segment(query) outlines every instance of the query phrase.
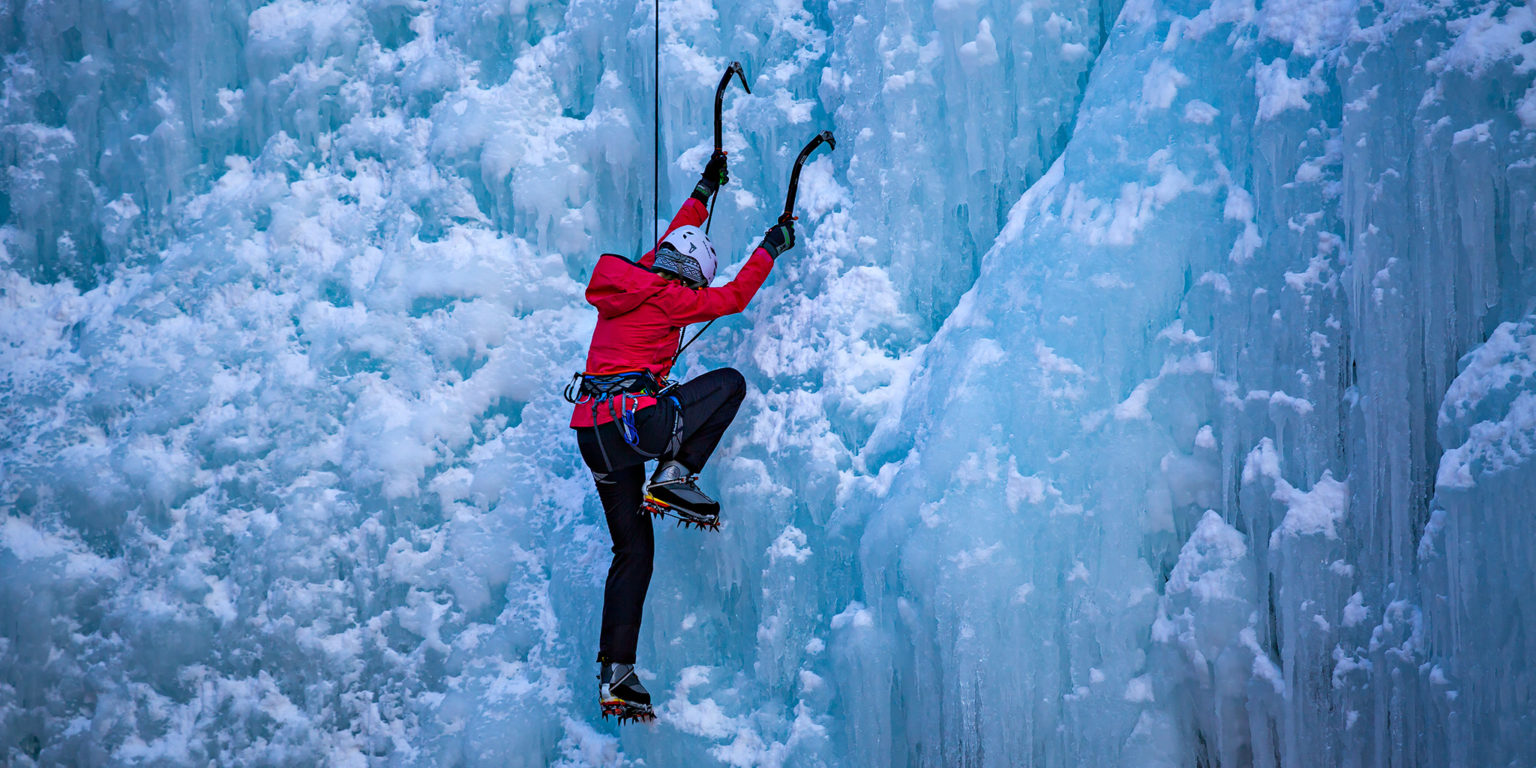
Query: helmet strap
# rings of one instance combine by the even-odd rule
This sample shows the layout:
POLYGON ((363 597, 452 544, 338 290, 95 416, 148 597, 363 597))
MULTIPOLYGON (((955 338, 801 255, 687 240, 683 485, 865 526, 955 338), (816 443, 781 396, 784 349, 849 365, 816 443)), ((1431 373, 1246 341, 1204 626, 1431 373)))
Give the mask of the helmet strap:
POLYGON ((698 284, 684 276, 671 270, 656 266, 656 263, 660 261, 662 256, 666 255, 669 260, 687 258, 668 243, 663 243, 655 249, 656 258, 649 269, 653 273, 678 280, 685 286, 695 289, 702 288, 705 284, 698 284))

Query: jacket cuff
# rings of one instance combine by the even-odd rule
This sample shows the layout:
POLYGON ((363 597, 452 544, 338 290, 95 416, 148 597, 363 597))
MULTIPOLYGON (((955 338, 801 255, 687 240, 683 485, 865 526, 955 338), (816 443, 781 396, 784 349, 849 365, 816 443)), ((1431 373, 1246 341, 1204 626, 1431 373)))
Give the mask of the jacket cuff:
POLYGON ((761 251, 771 259, 776 261, 777 257, 789 248, 776 249, 765 239, 759 245, 757 250, 761 251))

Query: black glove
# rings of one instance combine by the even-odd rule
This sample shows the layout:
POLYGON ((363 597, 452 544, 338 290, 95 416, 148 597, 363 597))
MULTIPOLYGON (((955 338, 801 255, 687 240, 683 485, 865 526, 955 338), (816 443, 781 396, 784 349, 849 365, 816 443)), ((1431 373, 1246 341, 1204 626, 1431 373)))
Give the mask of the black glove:
POLYGON ((795 243, 794 227, 793 220, 778 223, 766 231, 760 247, 769 253, 775 259, 782 253, 791 249, 795 243))
POLYGON ((692 196, 702 202, 707 202, 715 193, 718 188, 729 182, 726 153, 722 150, 713 154, 706 166, 700 180, 696 186, 692 196))

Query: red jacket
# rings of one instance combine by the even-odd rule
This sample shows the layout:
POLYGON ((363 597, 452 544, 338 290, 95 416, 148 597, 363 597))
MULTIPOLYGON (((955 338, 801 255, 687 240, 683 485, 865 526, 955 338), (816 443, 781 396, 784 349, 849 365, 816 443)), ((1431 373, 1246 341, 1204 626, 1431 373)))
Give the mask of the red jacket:
MULTIPOLYGON (((692 289, 668 280, 646 269, 654 262, 654 248, 637 263, 609 254, 601 256, 591 275, 585 295, 587 301, 598 309, 599 317, 594 330, 585 369, 588 374, 607 374, 646 369, 659 381, 665 381, 674 362, 682 329, 686 326, 743 311, 773 268, 773 258, 759 247, 734 279, 724 286, 692 289)), ((684 225, 701 226, 709 214, 704 204, 690 197, 668 226, 666 234, 684 225)), ((574 408, 570 427, 593 427, 613 420, 607 407, 598 407, 594 422, 592 405, 584 403, 574 408)), ((655 404, 654 397, 640 397, 636 403, 637 411, 655 404)))

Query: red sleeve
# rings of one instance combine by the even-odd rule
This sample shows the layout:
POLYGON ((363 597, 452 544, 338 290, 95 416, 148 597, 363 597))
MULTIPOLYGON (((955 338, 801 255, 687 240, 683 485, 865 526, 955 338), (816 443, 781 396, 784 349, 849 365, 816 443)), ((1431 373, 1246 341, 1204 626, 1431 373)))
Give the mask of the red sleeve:
POLYGON ((676 284, 660 292, 652 301, 665 312, 670 320, 680 326, 707 321, 743 311, 759 289, 773 267, 774 261, 765 250, 758 248, 734 279, 724 286, 690 289, 676 284))
POLYGON ((651 251, 647 252, 638 262, 643 266, 650 267, 654 262, 654 248, 674 230, 683 226, 702 226, 707 219, 709 214, 706 206, 696 198, 690 196, 683 204, 651 251))

